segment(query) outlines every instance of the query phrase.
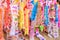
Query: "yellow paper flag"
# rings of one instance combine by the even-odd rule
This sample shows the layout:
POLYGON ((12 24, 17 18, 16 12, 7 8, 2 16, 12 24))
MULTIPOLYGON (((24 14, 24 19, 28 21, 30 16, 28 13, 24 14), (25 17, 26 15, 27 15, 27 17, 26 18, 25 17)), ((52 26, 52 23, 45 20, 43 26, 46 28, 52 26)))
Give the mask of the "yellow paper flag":
POLYGON ((24 20, 25 31, 25 35, 28 35, 29 33, 29 17, 28 12, 29 14, 29 9, 26 8, 25 11, 25 16, 24 14, 25 22, 24 20))

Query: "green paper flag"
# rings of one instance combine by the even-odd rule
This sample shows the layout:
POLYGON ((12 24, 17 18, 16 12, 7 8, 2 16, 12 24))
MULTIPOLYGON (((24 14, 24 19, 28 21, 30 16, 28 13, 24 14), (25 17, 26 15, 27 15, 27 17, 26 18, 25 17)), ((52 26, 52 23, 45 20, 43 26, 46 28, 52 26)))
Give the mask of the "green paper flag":
POLYGON ((39 30, 42 32, 44 30, 44 26, 43 25, 39 25, 39 30))

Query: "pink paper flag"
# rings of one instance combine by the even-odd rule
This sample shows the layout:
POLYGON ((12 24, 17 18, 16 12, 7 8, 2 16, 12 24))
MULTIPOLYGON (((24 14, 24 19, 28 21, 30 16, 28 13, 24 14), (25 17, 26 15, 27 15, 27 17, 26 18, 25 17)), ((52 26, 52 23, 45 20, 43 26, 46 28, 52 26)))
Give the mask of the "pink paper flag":
POLYGON ((60 6, 58 9, 58 27, 60 27, 60 6))

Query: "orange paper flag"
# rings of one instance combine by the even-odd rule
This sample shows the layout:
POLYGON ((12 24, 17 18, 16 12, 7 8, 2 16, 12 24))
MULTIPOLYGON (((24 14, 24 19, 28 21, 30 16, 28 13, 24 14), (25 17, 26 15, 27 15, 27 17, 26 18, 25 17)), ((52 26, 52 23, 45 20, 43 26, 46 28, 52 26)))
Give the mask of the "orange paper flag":
POLYGON ((1 36, 0 34, 0 40, 4 40, 4 38, 3 35, 4 37, 3 30, 3 26, 2 19, 2 15, 3 11, 1 7, 0 10, 0 32, 1 36))

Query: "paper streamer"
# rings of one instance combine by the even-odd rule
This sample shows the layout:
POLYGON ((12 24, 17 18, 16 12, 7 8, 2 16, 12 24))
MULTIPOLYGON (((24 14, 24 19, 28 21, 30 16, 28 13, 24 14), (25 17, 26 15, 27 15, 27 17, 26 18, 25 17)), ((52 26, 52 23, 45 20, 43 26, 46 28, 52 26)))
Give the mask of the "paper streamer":
POLYGON ((41 15, 42 12, 41 8, 42 8, 39 2, 38 3, 38 7, 36 17, 36 27, 38 27, 38 24, 39 26, 42 20, 40 20, 41 18, 42 13, 41 15), (40 13, 39 14, 39 12, 40 12, 40 13))
POLYGON ((60 6, 58 6, 58 26, 60 29, 60 6))
POLYGON ((39 27, 39 30, 42 32, 44 28, 44 24, 43 26, 44 20, 43 22, 44 18, 44 6, 42 2, 44 2, 40 0, 40 2, 38 2, 38 10, 36 16, 36 27, 39 27))
POLYGON ((39 0, 35 1, 37 0, 33 0, 32 3, 34 5, 32 10, 31 17, 30 16, 31 22, 30 33, 30 40, 34 40, 34 22, 36 21, 34 21, 37 13, 38 1, 39 0), (33 25, 32 26, 32 24, 33 24, 33 25))
POLYGON ((48 31, 50 32, 48 32, 52 37, 53 35, 55 39, 58 35, 58 9, 56 7, 58 6, 55 4, 51 4, 50 6, 50 10, 49 15, 50 13, 49 18, 50 22, 49 20, 49 26, 48 31), (56 16, 56 17, 55 18, 55 16, 56 16))
POLYGON ((56 3, 55 7, 55 11, 56 17, 55 18, 55 22, 58 23, 58 7, 56 3))
POLYGON ((20 30, 22 30, 24 26, 24 11, 25 3, 24 2, 20 2, 19 8, 20 6, 19 11, 19 17, 18 21, 19 19, 19 24, 18 25, 20 30))
POLYGON ((43 22, 44 18, 44 7, 42 1, 41 1, 39 2, 38 3, 38 10, 36 16, 36 27, 38 27, 38 26, 43 24, 44 20, 43 22))
POLYGON ((56 26, 53 28, 57 28, 53 31, 55 31, 54 34, 54 38, 60 37, 59 36, 59 34, 58 29, 59 31, 58 26, 58 5, 56 3, 55 7, 55 11, 56 17, 55 18, 56 26))
POLYGON ((3 23, 2 19, 3 15, 3 10, 1 4, 0 7, 0 32, 1 36, 0 34, 0 40, 6 40, 4 39, 3 28, 3 23))
POLYGON ((29 9, 25 8, 24 20, 24 24, 25 30, 25 35, 29 35, 29 9))
POLYGON ((8 0, 4 1, 6 2, 6 6, 4 6, 4 28, 7 33, 9 32, 11 24, 11 19, 10 8, 10 0, 6 1, 8 0))
POLYGON ((4 2, 3 0, 4 12, 4 17, 3 15, 4 19, 4 23, 3 21, 4 25, 4 30, 6 33, 6 40, 8 40, 9 35, 11 26, 11 16, 10 5, 10 0, 5 0, 4 2))
POLYGON ((48 13, 48 7, 49 9, 48 5, 45 5, 44 12, 44 16, 45 22, 44 22, 46 26, 47 26, 49 22, 48 13))
POLYGON ((55 8, 56 5, 55 4, 51 4, 49 7, 49 18, 51 18, 51 21, 55 21, 56 16, 55 18, 56 15, 55 12, 56 6, 55 8))
MULTIPOLYGON (((15 4, 13 3, 15 2, 11 3, 11 11, 12 19, 10 32, 10 36, 16 36, 16 34, 18 31, 18 4, 17 3, 15 4)), ((17 0, 15 0, 15 1, 16 1, 17 0)))
POLYGON ((35 18, 37 13, 38 2, 37 2, 33 4, 34 6, 32 10, 31 17, 30 18, 32 22, 35 18))
POLYGON ((55 5, 54 3, 55 11, 55 23, 56 23, 53 30, 54 30, 54 35, 53 33, 54 38, 58 38, 59 36, 59 34, 58 29, 59 31, 58 26, 58 6, 56 2, 56 0, 54 1, 55 5))
MULTIPOLYGON (((31 23, 31 26, 30 26, 30 34, 29 35, 30 36, 30 40, 34 40, 34 26, 32 25, 33 24, 32 19, 34 19, 32 18, 34 14, 32 13, 32 11, 31 12, 30 20, 31 22, 30 23, 31 23), (33 15, 32 15, 33 14, 33 15)), ((31 1, 32 5, 34 3, 34 0, 31 1)), ((33 10, 34 7, 34 4, 32 10, 33 10)))
POLYGON ((55 3, 53 4, 55 9, 55 14, 53 14, 53 17, 55 15, 55 21, 53 25, 53 34, 54 38, 57 38, 59 34, 58 33, 58 7, 56 3, 56 0, 52 1, 55 3))

